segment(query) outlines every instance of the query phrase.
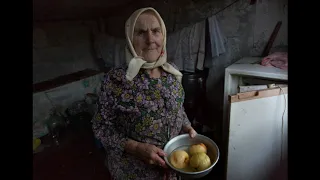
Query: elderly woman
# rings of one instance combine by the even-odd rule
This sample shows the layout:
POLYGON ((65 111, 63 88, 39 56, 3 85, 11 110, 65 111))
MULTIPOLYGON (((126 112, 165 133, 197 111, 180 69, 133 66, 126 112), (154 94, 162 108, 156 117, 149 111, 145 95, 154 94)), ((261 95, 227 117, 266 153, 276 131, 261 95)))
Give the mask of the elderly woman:
POLYGON ((113 179, 143 179, 147 180, 158 179, 177 179, 176 173, 168 169, 163 158, 166 155, 162 149, 167 142, 172 138, 182 133, 188 133, 192 137, 196 136, 196 132, 191 126, 183 107, 184 97, 184 91, 181 83, 182 75, 176 68, 167 62, 166 49, 166 28, 162 19, 156 10, 152 8, 143 8, 134 12, 127 21, 125 25, 125 30, 127 43, 126 56, 127 66, 110 70, 107 74, 102 84, 101 92, 98 103, 98 110, 93 119, 93 130, 96 137, 102 142, 107 154, 107 165, 113 179))

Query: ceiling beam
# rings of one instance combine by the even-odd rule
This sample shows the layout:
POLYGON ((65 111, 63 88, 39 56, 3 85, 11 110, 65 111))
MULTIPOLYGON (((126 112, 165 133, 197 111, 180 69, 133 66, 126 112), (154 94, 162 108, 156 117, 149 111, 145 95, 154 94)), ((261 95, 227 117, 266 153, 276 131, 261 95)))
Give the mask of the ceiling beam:
POLYGON ((126 3, 121 3, 121 0, 120 1, 119 5, 110 7, 102 5, 99 7, 90 6, 88 7, 78 5, 72 6, 64 6, 57 2, 49 1, 42 3, 34 3, 33 9, 34 19, 35 22, 53 21, 57 21, 80 20, 86 20, 93 19, 104 18, 119 14, 120 15, 130 7, 136 5, 141 2, 139 0, 137 4, 137 0, 123 1, 126 3))

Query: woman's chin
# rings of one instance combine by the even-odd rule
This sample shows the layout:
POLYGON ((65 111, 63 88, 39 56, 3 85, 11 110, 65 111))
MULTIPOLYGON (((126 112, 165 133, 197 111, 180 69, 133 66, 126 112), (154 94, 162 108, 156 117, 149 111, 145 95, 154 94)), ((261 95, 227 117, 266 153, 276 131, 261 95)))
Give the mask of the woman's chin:
POLYGON ((159 59, 157 58, 145 58, 143 59, 149 63, 152 63, 157 61, 159 59))
POLYGON ((145 59, 145 61, 149 62, 147 63, 153 63, 157 61, 155 60, 151 60, 145 59))
POLYGON ((152 63, 157 61, 158 60, 160 55, 145 55, 144 58, 144 60, 148 62, 148 63, 152 63))

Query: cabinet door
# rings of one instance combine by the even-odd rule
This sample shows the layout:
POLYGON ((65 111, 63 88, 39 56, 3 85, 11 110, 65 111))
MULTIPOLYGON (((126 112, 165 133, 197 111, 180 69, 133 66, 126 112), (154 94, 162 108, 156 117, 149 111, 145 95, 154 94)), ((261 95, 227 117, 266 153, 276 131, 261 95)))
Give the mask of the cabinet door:
MULTIPOLYGON (((278 88, 242 93, 233 96, 229 96, 230 107, 229 112, 229 117, 230 121, 229 128, 227 167, 227 180, 267 180, 274 176, 276 170, 287 165, 286 157, 287 153, 287 103, 288 99, 287 94, 287 87, 278 88)), ((283 177, 282 177, 282 180, 288 179, 283 177)), ((287 174, 287 172, 282 173, 287 174)))

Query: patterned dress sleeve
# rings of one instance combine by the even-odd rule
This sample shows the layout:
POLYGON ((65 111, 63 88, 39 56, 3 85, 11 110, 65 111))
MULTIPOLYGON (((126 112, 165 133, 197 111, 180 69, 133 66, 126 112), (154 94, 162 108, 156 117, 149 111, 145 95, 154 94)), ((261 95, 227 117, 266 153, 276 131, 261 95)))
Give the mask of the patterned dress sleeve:
MULTIPOLYGON (((191 123, 188 118, 184 108, 182 104, 182 106, 180 112, 180 114, 182 118, 182 125, 185 126, 191 125, 191 123)), ((171 61, 172 62, 167 62, 170 64, 175 68, 179 70, 179 67, 171 61)), ((185 94, 183 88, 182 89, 183 94, 182 92, 183 99, 185 98, 185 94)))
POLYGON ((116 155, 122 155, 126 141, 128 140, 125 133, 125 129, 121 123, 117 119, 117 114, 115 110, 117 95, 115 92, 119 84, 114 82, 113 77, 112 77, 115 72, 112 70, 107 73, 105 78, 101 86, 101 90, 98 102, 98 110, 93 118, 92 122, 92 126, 95 137, 102 143, 107 152, 111 152, 116 155))
POLYGON ((183 106, 181 111, 182 117, 182 123, 183 127, 191 125, 191 123, 188 118, 184 108, 183 106))

